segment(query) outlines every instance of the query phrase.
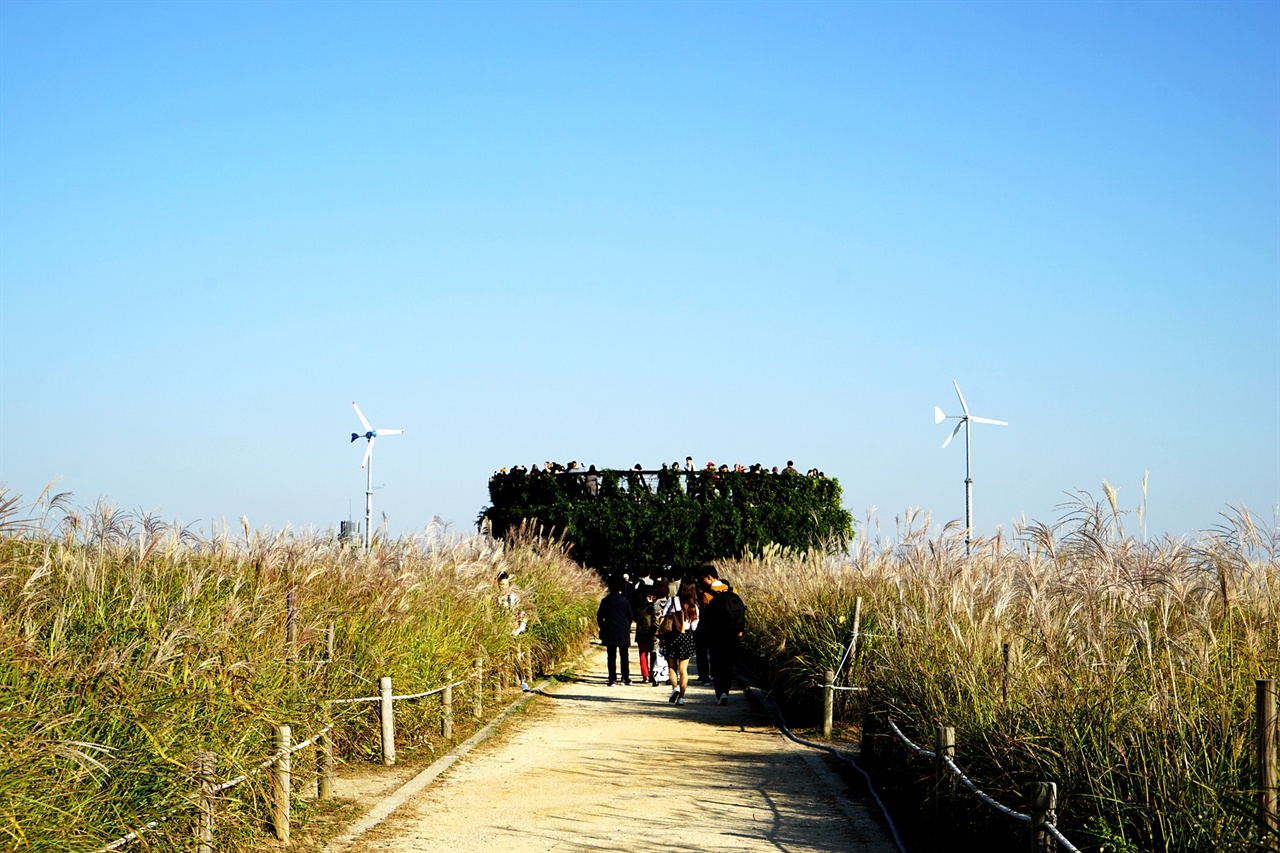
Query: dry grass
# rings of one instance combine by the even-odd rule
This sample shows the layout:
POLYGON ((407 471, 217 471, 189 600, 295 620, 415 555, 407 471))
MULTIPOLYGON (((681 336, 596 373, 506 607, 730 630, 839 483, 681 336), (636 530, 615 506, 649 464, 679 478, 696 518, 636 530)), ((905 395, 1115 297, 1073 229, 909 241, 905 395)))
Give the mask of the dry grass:
MULTIPOLYGON (((271 726, 289 723, 300 740, 332 721, 339 752, 354 760, 378 751, 377 719, 371 705, 343 705, 330 716, 320 700, 377 694, 376 678, 390 675, 399 694, 442 685, 446 671, 467 675, 479 648, 489 659, 489 672, 509 662, 514 650, 509 616, 495 608, 494 577, 503 569, 514 576, 532 618, 523 641, 536 661, 562 660, 585 639, 580 619, 592 615, 600 593, 598 578, 567 559, 559 545, 531 537, 504 545, 483 537, 447 538, 438 529, 402 539, 378 541, 370 552, 344 546, 327 536, 241 531, 204 537, 102 504, 85 513, 71 509, 64 495, 27 508, 0 491, 0 848, 20 850, 93 850, 147 820, 176 808, 183 815, 192 785, 188 769, 197 749, 218 753, 220 779, 244 773, 268 755, 271 726), (286 601, 291 590, 297 609, 297 645, 288 643, 286 601), (336 625, 334 659, 326 663, 327 627, 336 625)), ((247 849, 262 832, 264 778, 258 775, 223 801, 219 816, 219 849, 247 849)), ((396 708, 400 749, 439 750, 439 702, 422 701, 396 708)), ((149 833, 129 849, 182 849, 191 835, 191 820, 183 816, 149 833)), ((458 689, 454 703, 469 708, 468 688, 458 689)))
POLYGON ((859 542, 851 553, 800 557, 771 553, 721 566, 740 589, 750 609, 749 646, 774 689, 816 702, 823 671, 837 668, 849 639, 855 598, 863 597, 863 637, 850 678, 870 688, 868 694, 840 694, 839 712, 850 719, 870 713, 890 715, 919 740, 928 742, 936 722, 955 726, 962 765, 1004 801, 1018 805, 1026 783, 1039 778, 1059 782, 1062 825, 1076 842, 1106 843, 1108 850, 1216 851, 1256 849, 1258 842, 1251 791, 1254 683, 1280 670, 1280 592, 1275 583, 1280 537, 1244 510, 1228 512, 1222 525, 1191 539, 1170 539, 1144 544, 1124 535, 1116 507, 1081 500, 1058 527, 1028 526, 1015 539, 977 542, 972 559, 964 556, 963 531, 953 526, 930 536, 928 518, 907 516, 892 541, 859 542))

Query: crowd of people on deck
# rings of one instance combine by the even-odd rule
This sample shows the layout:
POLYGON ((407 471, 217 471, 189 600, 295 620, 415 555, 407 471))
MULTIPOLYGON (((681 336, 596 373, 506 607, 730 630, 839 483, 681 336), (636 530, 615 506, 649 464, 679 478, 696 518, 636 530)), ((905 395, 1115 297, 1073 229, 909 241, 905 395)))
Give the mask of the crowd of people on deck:
MULTIPOLYGON (((788 461, 785 467, 781 469, 776 465, 769 469, 759 463, 748 465, 736 464, 731 466, 708 461, 704 467, 696 467, 690 455, 683 464, 677 462, 661 464, 661 471, 676 471, 690 474, 708 470, 717 473, 733 472, 753 474, 796 475, 800 473, 795 467, 793 461, 788 461)), ((491 476, 490 480, 511 475, 539 476, 545 474, 584 474, 589 475, 599 473, 593 464, 584 470, 578 461, 570 461, 567 465, 547 460, 541 468, 536 463, 529 467, 518 465, 502 468, 491 476)), ((813 478, 825 478, 826 474, 816 468, 805 471, 805 476, 813 478)), ((644 469, 638 462, 631 470, 637 473, 658 473, 658 471, 644 469)))
POLYGON ((607 685, 632 685, 630 648, 633 623, 641 683, 656 687, 663 683, 672 689, 667 701, 682 707, 689 689, 690 661, 695 663, 698 684, 712 687, 717 705, 728 705, 739 643, 745 626, 746 607, 729 582, 719 577, 715 567, 706 563, 687 576, 667 575, 646 575, 633 579, 626 573, 609 580, 609 592, 600 603, 596 616, 601 642, 607 649, 607 685))

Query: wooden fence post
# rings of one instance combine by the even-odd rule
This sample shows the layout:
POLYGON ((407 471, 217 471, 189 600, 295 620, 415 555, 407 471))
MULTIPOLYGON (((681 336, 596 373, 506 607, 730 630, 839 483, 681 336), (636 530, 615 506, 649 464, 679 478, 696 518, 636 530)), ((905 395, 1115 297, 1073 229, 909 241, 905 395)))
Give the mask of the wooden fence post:
POLYGON ((298 609, 296 588, 291 587, 286 592, 286 638, 288 659, 293 662, 297 657, 298 633, 298 609))
POLYGON ((822 735, 825 740, 831 738, 833 729, 834 691, 835 672, 831 670, 827 670, 824 675, 823 720, 822 735))
POLYGON ((443 705, 442 712, 442 736, 446 741, 452 739, 453 733, 453 669, 446 670, 446 683, 442 698, 443 705))
POLYGON ((475 669, 476 685, 474 705, 474 715, 477 720, 483 718, 483 696, 484 674, 483 658, 478 656, 475 660, 475 669))
POLYGON ((1038 782, 1031 785, 1029 798, 1031 819, 1030 824, 1031 853, 1056 853, 1057 845, 1055 839, 1045 828, 1045 824, 1056 824, 1056 784, 1051 782, 1038 782))
POLYGON ((860 596, 855 599, 855 608, 853 622, 852 635, 849 648, 848 665, 845 671, 845 686, 852 686, 852 675, 860 634, 860 625, 863 600, 860 596))
POLYGON ((275 728, 275 750, 277 756, 271 771, 271 781, 273 805, 272 822, 277 839, 286 847, 290 842, 291 793, 291 728, 287 725, 282 725, 275 728))
POLYGON ((1002 706, 1006 706, 1008 698, 1008 681, 1009 671, 1010 649, 1009 643, 1003 643, 1002 695, 1002 706))
POLYGON ((217 757, 215 753, 204 750, 197 752, 195 764, 195 776, 199 786, 198 809, 196 829, 196 853, 214 853, 213 841, 214 807, 217 766, 217 757))
POLYGON ((392 679, 388 677, 381 677, 379 682, 381 695, 380 706, 381 736, 383 764, 388 767, 395 764, 395 737, 394 710, 392 696, 392 679))
POLYGON ((955 759, 955 732, 954 727, 938 724, 935 730, 935 818, 942 824, 950 820, 955 790, 955 779, 946 761, 947 758, 955 759))
POLYGON ((291 587, 286 591, 286 615, 285 622, 286 644, 286 666, 289 676, 291 688, 296 692, 298 685, 298 617, 297 594, 295 588, 291 587))
POLYGON ((1265 850, 1276 850, 1277 808, 1277 773, 1276 764, 1277 722, 1274 678, 1256 680, 1256 767, 1258 783, 1260 826, 1259 830, 1265 850))
POLYGON ((326 628, 326 660, 331 663, 334 657, 336 630, 336 623, 333 621, 328 621, 326 628))
POLYGON ((872 765, 877 757, 878 745, 876 739, 878 734, 877 729, 878 724, 874 714, 867 713, 863 715, 859 758, 868 766, 872 765))
POLYGON ((328 799, 333 797, 334 767, 332 736, 332 728, 327 732, 323 732, 316 738, 317 788, 317 799, 328 799))

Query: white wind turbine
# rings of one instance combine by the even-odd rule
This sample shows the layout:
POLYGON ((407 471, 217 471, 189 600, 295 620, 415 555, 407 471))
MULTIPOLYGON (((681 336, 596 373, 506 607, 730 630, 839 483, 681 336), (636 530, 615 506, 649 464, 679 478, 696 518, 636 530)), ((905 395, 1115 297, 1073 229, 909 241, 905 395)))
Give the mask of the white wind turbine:
POLYGON ((367 447, 360 467, 367 469, 366 511, 365 518, 364 545, 366 551, 371 545, 372 503, 373 490, 372 483, 372 466, 371 462, 374 440, 378 437, 384 435, 405 434, 403 429, 373 429, 357 405, 353 400, 352 405, 358 417, 366 431, 363 435, 359 433, 351 433, 351 443, 362 437, 367 439, 367 447))
POLYGON ((972 529, 972 479, 970 473, 970 422, 994 425, 1008 425, 1006 421, 995 420, 971 415, 957 382, 953 381, 964 414, 959 416, 946 416, 940 407, 935 406, 935 424, 940 423, 948 417, 956 418, 960 421, 941 446, 945 449, 960 430, 964 427, 966 435, 966 477, 965 481, 966 527, 965 541, 966 547, 966 555, 970 554, 972 529))

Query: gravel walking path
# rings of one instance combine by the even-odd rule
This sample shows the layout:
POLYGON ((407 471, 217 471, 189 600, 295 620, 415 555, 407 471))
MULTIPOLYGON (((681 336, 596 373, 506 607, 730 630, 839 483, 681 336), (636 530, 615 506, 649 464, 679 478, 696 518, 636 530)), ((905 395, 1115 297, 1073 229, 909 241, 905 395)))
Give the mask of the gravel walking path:
POLYGON ((848 800, 843 784, 821 753, 790 743, 741 691, 735 691, 728 706, 718 706, 710 688, 691 686, 683 708, 668 703, 669 689, 642 684, 605 686, 603 648, 586 656, 577 679, 533 699, 528 712, 505 721, 501 734, 482 744, 398 808, 387 819, 342 848, 350 853, 447 851, 451 853, 492 853, 542 851, 735 851, 892 853, 895 849, 865 804, 848 800))

